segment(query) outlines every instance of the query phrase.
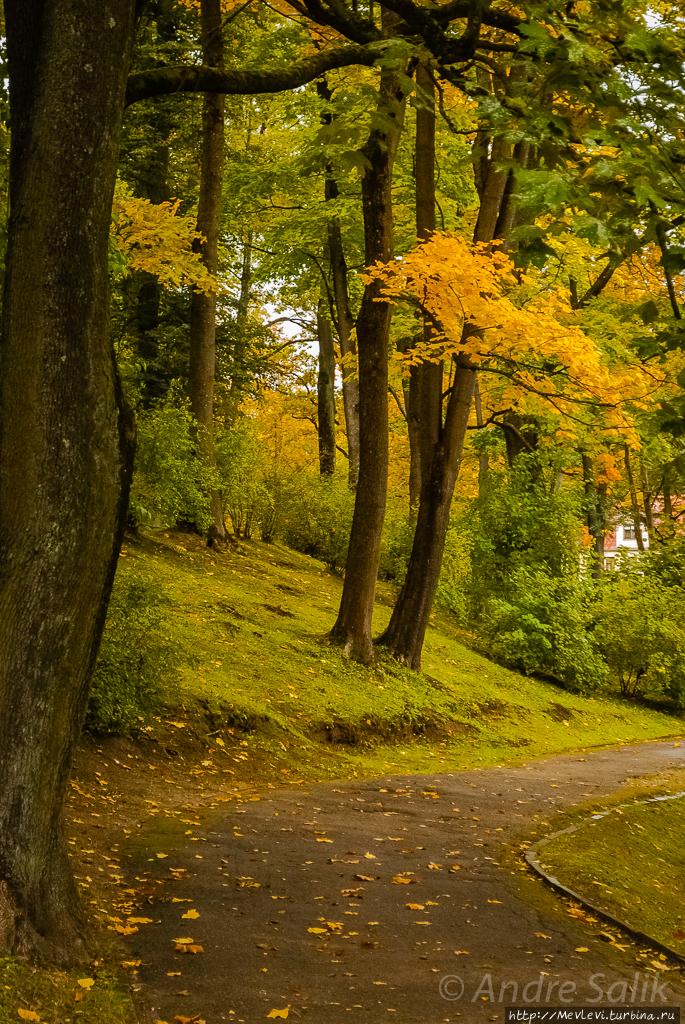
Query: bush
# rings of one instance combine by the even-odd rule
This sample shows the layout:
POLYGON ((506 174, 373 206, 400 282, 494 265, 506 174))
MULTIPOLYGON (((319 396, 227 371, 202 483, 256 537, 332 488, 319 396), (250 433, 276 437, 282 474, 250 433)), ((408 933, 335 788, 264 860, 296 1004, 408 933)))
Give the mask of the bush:
POLYGON ((137 444, 135 470, 131 491, 130 514, 136 523, 156 522, 161 526, 171 525, 181 519, 193 522, 202 530, 210 525, 208 493, 216 483, 207 469, 203 467, 192 432, 194 422, 187 403, 176 401, 172 395, 163 405, 139 414, 137 422, 137 444))
POLYGON ((176 644, 164 634, 161 595, 143 579, 133 577, 115 584, 94 676, 86 720, 87 727, 96 732, 127 732, 161 703, 163 681, 173 675, 176 644))
POLYGON ((256 425, 247 418, 241 420, 220 438, 216 447, 217 460, 225 513, 229 516, 235 536, 250 539, 255 528, 270 510, 272 498, 264 482, 264 458, 261 440, 256 425))
POLYGON ((685 706, 685 591, 675 586, 664 589, 658 581, 639 575, 634 565, 629 578, 608 573, 602 583, 600 599, 595 608, 596 638, 600 650, 610 670, 617 680, 622 693, 629 696, 665 694, 681 707, 685 706))
POLYGON ((490 638, 490 653, 497 660, 526 674, 537 673, 553 676, 570 689, 582 692, 590 691, 606 680, 607 667, 600 654, 592 620, 592 584, 588 581, 554 578, 543 573, 520 569, 509 581, 509 599, 493 598, 481 628, 490 638))
POLYGON ((287 506, 283 511, 282 521, 279 531, 285 543, 294 549, 319 559, 334 571, 342 570, 346 562, 355 498, 342 477, 325 477, 303 473, 298 478, 299 486, 297 492, 290 492, 287 506))

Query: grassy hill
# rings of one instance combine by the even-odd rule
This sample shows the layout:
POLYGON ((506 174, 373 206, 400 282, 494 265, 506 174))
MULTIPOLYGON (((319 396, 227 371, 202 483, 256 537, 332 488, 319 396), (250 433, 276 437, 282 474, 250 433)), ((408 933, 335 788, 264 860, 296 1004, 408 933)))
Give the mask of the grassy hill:
MULTIPOLYGON (((278 545, 242 541, 239 550, 217 553, 203 548, 198 537, 160 532, 130 539, 121 556, 104 651, 117 653, 122 634, 159 694, 157 709, 132 721, 132 732, 173 748, 195 743, 214 747, 220 770, 237 772, 249 746, 251 766, 272 779, 370 775, 392 772, 429 772, 518 761, 566 750, 679 734, 683 720, 606 693, 583 697, 495 665, 461 644, 451 616, 436 612, 426 638, 422 674, 411 673, 386 658, 374 669, 347 662, 325 637, 336 615, 342 581, 315 560, 278 545), (150 600, 157 610, 152 624, 144 618, 150 600)), ((377 596, 373 628, 379 633, 389 618, 393 597, 390 586, 380 584, 377 596)))

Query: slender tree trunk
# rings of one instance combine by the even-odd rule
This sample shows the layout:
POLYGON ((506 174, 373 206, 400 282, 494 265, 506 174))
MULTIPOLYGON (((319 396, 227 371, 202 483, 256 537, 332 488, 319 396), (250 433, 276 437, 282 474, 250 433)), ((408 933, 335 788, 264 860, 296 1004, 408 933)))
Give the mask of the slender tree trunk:
POLYGON ((604 570, 604 560, 606 517, 606 502, 607 486, 599 484, 595 481, 594 462, 588 454, 582 454, 582 458, 586 511, 586 522, 589 533, 593 540, 594 558, 591 567, 591 577, 599 580, 604 570))
MULTIPOLYGON (((356 355, 356 348, 353 335, 354 321, 350 306, 348 280, 348 271, 343 248, 341 227, 339 217, 329 218, 327 232, 333 290, 336 312, 336 323, 341 352, 343 404, 346 426, 348 453, 348 484, 351 489, 356 489, 359 476, 359 385, 350 365, 356 355)), ((334 200, 339 196, 338 186, 334 179, 330 178, 326 181, 326 200, 334 200)))
MULTIPOLYGON (((216 355, 216 292, 206 294, 194 291, 191 297, 189 386, 191 409, 197 423, 198 441, 204 465, 211 470, 216 466, 214 446, 214 386, 216 355)), ((216 275, 218 268, 218 246, 224 158, 224 96, 208 92, 203 99, 203 122, 201 176, 197 228, 206 240, 194 244, 210 274, 216 275)), ((201 11, 203 62, 208 66, 221 67, 223 63, 223 49, 220 0, 202 0, 201 11)), ((218 491, 214 488, 210 494, 211 525, 209 532, 210 543, 224 540, 226 535, 221 499, 218 491)))
MULTIPOLYGON (((483 452, 479 452, 478 459, 479 466, 478 479, 478 488, 479 498, 484 498, 489 475, 489 460, 488 455, 483 452)), ((484 423, 483 419, 481 398, 478 380, 476 380, 474 391, 474 404, 476 416, 476 424, 478 428, 482 428, 484 423)))
POLYGON ((650 547, 653 546, 655 538, 653 510, 652 505, 653 494, 651 490, 646 468, 643 462, 640 460, 640 470, 642 487, 645 524, 649 540, 650 547))
MULTIPOLYGON (((331 632, 332 639, 341 644, 347 655, 366 664, 374 661, 371 624, 387 490, 388 448, 388 349, 391 308, 388 302, 378 301, 380 288, 377 281, 365 288, 357 323, 359 375, 360 469, 342 598, 337 620, 331 632)), ((393 249, 391 188, 393 161, 402 127, 404 99, 394 74, 384 71, 381 75, 379 105, 379 125, 373 128, 362 151, 369 163, 362 179, 362 194, 365 234, 365 261, 367 266, 391 260, 393 249)))
POLYGON ((319 464, 321 476, 331 476, 335 473, 336 455, 335 412, 335 355, 331 322, 326 315, 328 304, 324 298, 320 298, 317 313, 317 333, 319 345, 317 391, 319 464))
POLYGON ((2 326, 0 390, 0 842, 0 949, 67 965, 84 959, 90 943, 65 844, 62 811, 72 758, 81 728, 125 521, 133 437, 130 416, 124 415, 108 326, 108 240, 125 86, 136 13, 134 0, 105 0, 95 7, 90 0, 5 0, 11 119, 9 240, 2 326))
POLYGON ((636 489, 632 469, 629 446, 625 443, 624 448, 624 461, 629 488, 631 503, 632 516, 636 541, 640 552, 644 552, 644 543, 642 531, 642 520, 640 515, 636 489))

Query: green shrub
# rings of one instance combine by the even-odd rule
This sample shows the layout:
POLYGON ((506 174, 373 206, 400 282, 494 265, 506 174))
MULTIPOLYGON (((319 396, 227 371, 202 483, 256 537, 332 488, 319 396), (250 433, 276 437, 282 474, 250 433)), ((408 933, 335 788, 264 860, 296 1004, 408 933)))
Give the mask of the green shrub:
POLYGON ((620 573, 607 573, 602 583, 600 599, 595 607, 596 639, 601 652, 622 693, 629 696, 665 694, 681 707, 685 707, 685 592, 677 586, 665 588, 656 580, 640 575, 636 566, 630 566, 628 579, 620 573))
POLYGON ((284 510, 279 532, 285 543, 297 550, 321 560, 334 571, 342 570, 346 562, 355 498, 342 477, 323 477, 309 473, 300 473, 297 492, 290 491, 287 506, 284 510))
POLYGON ((592 620, 592 584, 588 581, 550 577, 544 572, 521 569, 509 579, 509 595, 507 599, 495 598, 491 600, 481 629, 489 638, 489 653, 499 662, 528 674, 538 673, 553 676, 570 689, 582 692, 590 691, 607 679, 607 667, 600 654, 592 620))
POLYGON ((233 530, 237 537, 251 538, 256 527, 270 508, 271 496, 264 482, 265 464, 262 444, 257 427, 251 419, 243 418, 218 440, 216 448, 217 460, 225 513, 230 518, 233 530))
POLYGON ((115 583, 93 681, 89 703, 86 724, 92 731, 125 733, 159 706, 162 698, 163 683, 173 675, 176 644, 165 635, 161 596, 148 582, 135 576, 115 583))
POLYGON ((180 520, 192 521, 202 530, 210 525, 208 494, 216 482, 207 469, 203 467, 193 435, 193 418, 186 402, 176 400, 173 394, 163 405, 140 413, 137 422, 137 445, 135 469, 131 492, 130 513, 136 523, 156 522, 159 526, 169 526, 180 520))

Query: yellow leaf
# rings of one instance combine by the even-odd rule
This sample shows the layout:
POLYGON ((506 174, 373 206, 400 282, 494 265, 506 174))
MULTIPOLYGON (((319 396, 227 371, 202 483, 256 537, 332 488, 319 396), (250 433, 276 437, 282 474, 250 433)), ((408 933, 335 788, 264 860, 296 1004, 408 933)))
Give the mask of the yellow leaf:
POLYGON ((182 975, 181 974, 181 972, 169 972, 168 971, 167 976, 171 977, 178 976, 182 975))
POLYGON ((309 929, 308 927, 308 932, 318 934, 324 934, 327 932, 327 928, 311 927, 309 929))
POLYGON ((286 1008, 282 1009, 273 1009, 267 1014, 267 1018, 278 1018, 287 1019, 289 1014, 289 1004, 286 1008))
POLYGON ((114 926, 116 931, 121 934, 125 936, 133 934, 139 931, 138 927, 134 925, 130 927, 118 924, 114 926))
POLYGON ((544 933, 540 933, 536 932, 535 935, 536 937, 549 939, 552 937, 551 936, 544 933))
POLYGON ((411 878, 402 876, 395 876, 392 880, 393 884, 411 884, 417 881, 415 878, 411 878))
POLYGON ((455 955, 469 955, 469 951, 465 951, 462 950, 458 951, 454 951, 455 955))
POLYGON ((133 968, 141 965, 142 961, 140 960, 136 960, 134 961, 121 961, 121 965, 125 967, 129 967, 133 968))
POLYGON ((329 839, 325 838, 317 838, 316 842, 323 843, 332 843, 333 841, 329 839))
POLYGON ((589 951, 588 947, 578 947, 574 950, 577 952, 587 952, 589 951))
POLYGON ((200 916, 198 912, 194 909, 190 909, 186 914, 182 914, 182 919, 196 919, 200 916))
POLYGON ((501 901, 488 899, 488 903, 500 904, 503 902, 501 901))
POLYGON ((24 1008, 18 1008, 18 1014, 21 1019, 29 1021, 40 1022, 40 1018, 38 1014, 33 1011, 27 1010, 22 1009, 24 1008))
POLYGON ((176 938, 171 940, 173 942, 181 944, 192 944, 194 939, 190 938, 176 938))
POLYGON ((364 855, 366 859, 378 859, 372 853, 368 852, 364 855))
POLYGON ((224 747, 225 745, 224 740, 219 737, 215 737, 215 741, 218 746, 224 747))
POLYGON ((153 919, 144 918, 142 917, 128 917, 127 920, 128 925, 138 924, 153 923, 153 919))
POLYGON ((432 862, 431 861, 428 865, 429 869, 437 870, 441 870, 443 865, 432 862))
POLYGON ((156 855, 158 859, 166 859, 168 855, 164 853, 159 853, 156 855))
POLYGON ((87 979, 77 979, 77 983, 84 989, 90 989, 95 983, 93 979, 85 978, 87 979))
POLYGON ((425 909, 425 905, 423 905, 415 903, 408 903, 405 905, 408 909, 413 910, 421 910, 425 909))
POLYGON ((369 876, 365 876, 361 874, 355 874, 353 877, 357 880, 372 881, 376 880, 374 878, 369 876))

